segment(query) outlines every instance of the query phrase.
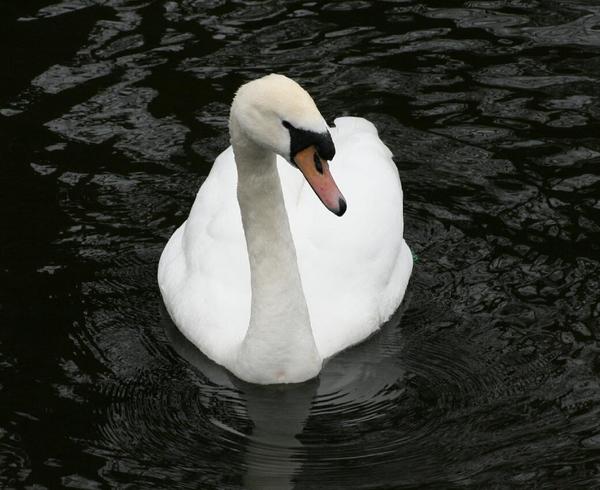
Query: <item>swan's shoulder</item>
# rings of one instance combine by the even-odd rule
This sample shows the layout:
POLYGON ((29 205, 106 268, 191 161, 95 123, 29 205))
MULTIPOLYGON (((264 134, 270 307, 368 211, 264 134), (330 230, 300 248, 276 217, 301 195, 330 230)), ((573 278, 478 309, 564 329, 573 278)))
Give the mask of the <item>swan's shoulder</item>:
POLYGON ((370 121, 364 118, 351 116, 345 116, 334 119, 334 126, 330 129, 333 136, 337 138, 338 142, 344 147, 352 143, 363 144, 373 144, 379 146, 391 159, 392 153, 381 140, 376 126, 370 121))
POLYGON ((334 120, 334 124, 331 129, 339 136, 348 135, 352 135, 358 133, 366 133, 378 137, 378 132, 374 124, 365 118, 350 116, 345 116, 343 117, 339 117, 334 120))
POLYGON ((222 277, 223 271, 213 266, 215 260, 219 263, 220 252, 219 248, 214 246, 217 242, 226 250, 239 238, 242 232, 239 208, 237 204, 236 191, 237 175, 231 146, 217 157, 208 175, 198 190, 187 220, 175 233, 163 255, 160 262, 167 266, 167 261, 177 258, 184 260, 188 275, 199 273, 208 276, 214 274, 222 277))
POLYGON ((334 125, 331 129, 331 134, 339 153, 334 161, 341 161, 339 172, 346 172, 353 173, 357 183, 368 185, 364 189, 370 189, 369 184, 379 186, 383 183, 385 188, 389 189, 392 193, 396 192, 396 185, 399 181, 398 172, 393 160, 393 154, 381 139, 374 124, 366 119, 358 117, 341 117, 334 120, 334 125), (356 176, 359 172, 363 174, 361 180, 356 176))

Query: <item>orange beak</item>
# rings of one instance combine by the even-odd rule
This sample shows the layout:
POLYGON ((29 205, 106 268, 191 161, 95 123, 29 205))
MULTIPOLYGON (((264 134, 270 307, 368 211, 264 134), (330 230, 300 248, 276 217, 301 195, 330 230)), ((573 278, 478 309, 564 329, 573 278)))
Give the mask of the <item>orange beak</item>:
POLYGON ((312 145, 294 154, 293 160, 323 204, 332 212, 338 216, 342 216, 348 207, 343 196, 339 190, 330 172, 328 162, 320 157, 314 145, 312 145))

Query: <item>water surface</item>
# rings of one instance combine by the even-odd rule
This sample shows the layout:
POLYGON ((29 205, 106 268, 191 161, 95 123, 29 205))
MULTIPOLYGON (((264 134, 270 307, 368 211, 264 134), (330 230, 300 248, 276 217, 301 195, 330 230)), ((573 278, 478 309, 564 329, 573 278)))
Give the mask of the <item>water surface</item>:
POLYGON ((600 9, 593 0, 535 0, 345 2, 71 0, 53 4, 44 1, 2 2, 0 52, 4 67, 0 85, 0 135, 2 215, 0 325, 0 485, 7 488, 374 489, 433 488, 592 488, 600 486, 600 329, 600 9), (394 154, 405 188, 406 239, 418 258, 404 305, 379 335, 329 361, 319 379, 299 386, 268 388, 244 385, 204 358, 178 335, 164 312, 155 279, 158 256, 171 233, 183 221, 216 155, 227 146, 228 103, 239 84, 273 71, 292 76, 310 91, 326 118, 355 114, 371 119, 394 154))

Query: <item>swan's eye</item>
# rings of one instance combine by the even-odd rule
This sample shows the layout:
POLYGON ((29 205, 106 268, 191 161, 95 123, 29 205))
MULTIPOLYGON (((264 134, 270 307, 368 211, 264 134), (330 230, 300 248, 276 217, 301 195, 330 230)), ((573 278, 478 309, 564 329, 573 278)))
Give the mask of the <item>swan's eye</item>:
POLYGON ((323 174, 323 168, 320 156, 319 156, 318 152, 315 152, 314 154, 314 158, 315 166, 316 170, 321 174, 323 174))

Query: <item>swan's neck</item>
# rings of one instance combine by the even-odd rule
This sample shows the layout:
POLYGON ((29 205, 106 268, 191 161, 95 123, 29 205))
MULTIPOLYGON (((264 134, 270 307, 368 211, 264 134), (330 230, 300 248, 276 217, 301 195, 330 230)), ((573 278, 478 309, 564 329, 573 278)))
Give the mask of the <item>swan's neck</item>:
POLYGON ((296 252, 284 203, 275 154, 255 144, 242 133, 233 118, 230 127, 233 148, 238 174, 238 186, 237 193, 246 240, 251 274, 251 312, 248 330, 238 353, 236 376, 248 381, 262 383, 297 382, 312 378, 320 371, 322 361, 316 348, 297 264, 296 252))

